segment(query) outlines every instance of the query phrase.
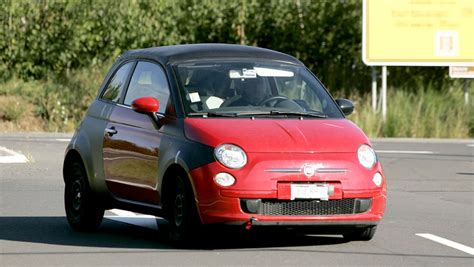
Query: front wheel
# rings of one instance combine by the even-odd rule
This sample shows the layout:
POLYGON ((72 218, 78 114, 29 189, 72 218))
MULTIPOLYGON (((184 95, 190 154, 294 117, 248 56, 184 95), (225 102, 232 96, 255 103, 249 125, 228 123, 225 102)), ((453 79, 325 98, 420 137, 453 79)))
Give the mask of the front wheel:
POLYGON ((377 226, 369 226, 371 227, 367 227, 353 230, 354 231, 344 234, 343 236, 346 240, 355 241, 367 241, 371 240, 374 236, 377 228, 377 226))
POLYGON ((168 227, 170 239, 174 242, 180 243, 190 241, 196 233, 196 228, 198 227, 199 223, 197 212, 192 190, 189 184, 183 177, 178 175, 175 181, 175 185, 168 201, 168 214, 167 218, 169 223, 168 227))
POLYGON ((87 182, 87 178, 85 170, 82 164, 76 162, 68 166, 64 196, 65 208, 68 222, 73 229, 77 231, 92 231, 97 229, 101 223, 104 215, 104 210, 95 200, 87 182))

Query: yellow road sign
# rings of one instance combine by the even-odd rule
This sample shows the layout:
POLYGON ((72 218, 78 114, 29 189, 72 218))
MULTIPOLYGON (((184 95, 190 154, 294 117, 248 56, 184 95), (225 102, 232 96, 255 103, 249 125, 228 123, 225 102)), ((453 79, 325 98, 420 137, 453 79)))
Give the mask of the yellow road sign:
POLYGON ((364 0, 363 5, 363 61, 368 65, 407 66, 411 65, 426 66, 474 66, 474 0, 364 0))

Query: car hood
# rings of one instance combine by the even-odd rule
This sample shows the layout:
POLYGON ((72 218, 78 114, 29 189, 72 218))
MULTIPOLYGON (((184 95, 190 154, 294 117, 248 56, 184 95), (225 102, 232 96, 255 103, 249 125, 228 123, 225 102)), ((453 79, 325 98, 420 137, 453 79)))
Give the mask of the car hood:
POLYGON ((348 152, 355 153, 361 144, 370 144, 368 139, 362 131, 353 123, 346 119, 307 119, 303 120, 293 119, 251 119, 244 118, 240 119, 212 118, 185 118, 185 134, 188 139, 213 147, 226 143, 234 144, 239 146, 247 152, 254 153, 263 153, 267 152, 276 153, 288 152, 303 153, 313 153, 348 152))

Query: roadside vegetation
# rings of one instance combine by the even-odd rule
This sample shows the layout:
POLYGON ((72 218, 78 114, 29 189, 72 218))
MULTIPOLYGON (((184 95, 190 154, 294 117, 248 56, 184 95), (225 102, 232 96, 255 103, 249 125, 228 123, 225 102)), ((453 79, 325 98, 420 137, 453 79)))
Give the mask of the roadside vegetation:
POLYGON ((452 88, 441 92, 429 87, 420 87, 415 90, 388 88, 388 105, 386 122, 382 122, 382 117, 379 104, 378 110, 374 113, 371 106, 371 99, 369 94, 353 94, 348 97, 356 102, 355 112, 347 118, 351 120, 364 130, 369 137, 402 137, 425 138, 470 138, 474 137, 474 111, 473 106, 465 106, 463 103, 463 91, 459 88, 452 88))
MULTIPOLYGON (((0 0, 0 63, 0 131, 72 131, 80 120, 97 91, 107 70, 118 55, 129 49, 175 44, 212 42, 245 44, 269 48, 293 55, 305 63, 322 81, 334 96, 349 98, 356 102, 356 112, 349 117, 372 137, 384 136, 395 137, 440 137, 463 138, 474 137, 474 116, 472 97, 469 105, 464 105, 462 91, 462 81, 448 78, 448 68, 393 67, 389 69, 388 119, 382 123, 380 112, 372 112, 370 93, 371 71, 361 60, 361 0, 331 1, 309 1, 305 0, 281 1, 247 0, 233 1, 169 0, 87 1, 67 1, 51 0, 39 1, 17 0, 0 0)), ((472 96, 474 82, 469 88, 472 96)))
MULTIPOLYGON (((356 106, 355 112, 347 118, 353 121, 371 137, 466 138, 474 138, 474 111, 472 106, 464 106, 463 101, 463 93, 460 86, 441 91, 429 86, 412 89, 404 89, 388 88, 388 114, 387 121, 383 122, 379 107, 377 112, 372 112, 370 93, 355 90, 348 94, 343 91, 330 90, 334 96, 348 98, 354 101, 356 106)), ((45 131, 66 132, 73 131, 83 116, 87 108, 96 94, 106 72, 111 63, 107 63, 105 68, 95 68, 74 71, 61 78, 54 79, 25 81, 21 79, 11 79, 7 82, 0 84, 0 131, 45 131)), ((474 88, 471 83, 471 93, 474 88)))

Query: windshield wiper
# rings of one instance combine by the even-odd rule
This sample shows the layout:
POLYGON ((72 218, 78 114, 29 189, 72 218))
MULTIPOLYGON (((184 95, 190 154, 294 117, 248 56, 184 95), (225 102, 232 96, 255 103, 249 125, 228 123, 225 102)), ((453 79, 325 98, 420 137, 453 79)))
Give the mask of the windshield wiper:
POLYGON ((327 115, 313 112, 301 112, 295 111, 297 112, 289 111, 285 111, 273 110, 269 113, 271 114, 278 115, 294 115, 304 117, 312 117, 323 118, 327 118, 327 115))
POLYGON ((318 113, 311 112, 285 111, 275 110, 270 111, 253 111, 231 112, 196 112, 188 113, 188 116, 197 116, 206 118, 207 117, 242 117, 247 116, 251 117, 255 116, 276 115, 291 115, 303 117, 327 118, 327 115, 318 113))
POLYGON ((288 111, 273 110, 269 111, 252 111, 231 113, 237 116, 249 116, 270 115, 293 115, 303 117, 327 118, 327 115, 319 113, 311 112, 288 111))
POLYGON ((267 115, 271 115, 271 112, 269 111, 241 111, 243 112, 238 112, 232 113, 236 116, 252 116, 267 115))
POLYGON ((209 112, 191 112, 193 113, 188 113, 188 116, 193 116, 191 117, 197 116, 206 118, 207 117, 234 117, 237 115, 234 113, 229 113, 209 112))

